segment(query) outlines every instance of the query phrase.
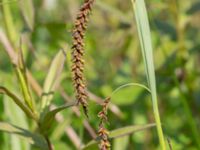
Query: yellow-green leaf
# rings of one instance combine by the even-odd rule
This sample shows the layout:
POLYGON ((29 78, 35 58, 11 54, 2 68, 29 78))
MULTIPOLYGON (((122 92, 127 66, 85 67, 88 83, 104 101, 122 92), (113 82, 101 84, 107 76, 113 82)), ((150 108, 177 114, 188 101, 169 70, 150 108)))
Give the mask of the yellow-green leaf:
POLYGON ((34 26, 34 8, 32 0, 20 0, 20 2, 18 3, 20 7, 20 9, 26 23, 30 30, 33 30, 34 26))
POLYGON ((66 52, 64 50, 60 50, 54 58, 52 62, 47 75, 45 80, 43 88, 42 101, 42 109, 43 109, 50 104, 52 97, 53 99, 53 94, 56 87, 59 83, 60 81, 60 77, 64 64, 66 57, 66 52))

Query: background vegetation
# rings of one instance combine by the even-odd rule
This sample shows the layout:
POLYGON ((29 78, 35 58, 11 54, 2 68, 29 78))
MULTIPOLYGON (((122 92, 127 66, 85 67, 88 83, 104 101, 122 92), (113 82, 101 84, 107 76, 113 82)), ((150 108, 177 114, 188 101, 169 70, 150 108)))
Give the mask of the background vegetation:
MULTIPOLYGON (((172 146, 174 150, 180 150, 185 149, 192 150, 196 150, 200 148, 199 132, 200 120, 199 116, 200 100, 200 32, 200 2, 197 0, 149 0, 146 4, 150 21, 154 57, 156 74, 158 98, 161 120, 165 138, 169 140, 168 144, 172 146)), ((144 65, 136 25, 132 8, 131 1, 113 0, 97 0, 92 13, 86 35, 85 44, 86 49, 85 60, 85 74, 90 97, 89 106, 89 121, 82 114, 81 116, 77 107, 69 108, 57 115, 56 120, 50 132, 50 138, 56 149, 77 149, 81 142, 85 144, 95 137, 99 122, 97 115, 101 108, 96 102, 98 102, 110 95, 117 88, 122 85, 133 82, 147 85, 144 65)), ((56 89, 53 101, 54 105, 60 106, 69 101, 74 99, 74 91, 72 86, 70 69, 71 63, 70 48, 72 40, 71 33, 76 15, 82 1, 80 0, 27 0, 11 1, 1 0, 0 27, 0 31, 6 35, 14 47, 20 48, 20 37, 22 42, 24 56, 27 67, 40 86, 36 86, 36 90, 32 94, 35 99, 40 92, 49 69, 52 60, 61 48, 67 50, 67 61, 64 66, 60 84, 56 89), (11 11, 10 16, 5 16, 5 10, 8 5, 11 11), (13 20, 14 26, 9 20, 13 20)), ((147 91, 140 87, 134 86, 128 86, 115 93, 112 97, 108 112, 108 117, 109 123, 106 127, 111 130, 130 125, 142 125, 155 122, 150 95, 147 91)), ((135 134, 114 139, 111 143, 114 150, 149 149, 159 149, 158 136, 155 127, 135 134)), ((33 130, 35 126, 11 100, 6 96, 0 94, 0 120, 25 128, 29 130, 33 130)), ((5 51, 5 47, 2 43, 0 46, 0 85, 5 86, 15 93, 20 96, 20 89, 9 58, 5 51)), ((0 132, 0 149, 5 150, 28 150, 30 147, 26 140, 19 138, 18 136, 0 132)))

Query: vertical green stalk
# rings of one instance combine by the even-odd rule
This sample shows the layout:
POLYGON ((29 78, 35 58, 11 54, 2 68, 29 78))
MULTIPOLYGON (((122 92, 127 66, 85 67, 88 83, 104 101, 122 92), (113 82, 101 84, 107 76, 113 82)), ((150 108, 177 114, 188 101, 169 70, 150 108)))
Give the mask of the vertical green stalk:
POLYGON ((150 29, 149 24, 146 8, 144 0, 131 0, 131 1, 133 5, 133 9, 135 13, 137 28, 139 36, 140 44, 142 49, 142 53, 144 60, 145 64, 145 68, 147 76, 148 84, 151 91, 152 102, 154 115, 156 123, 159 140, 162 150, 166 150, 165 140, 164 137, 161 125, 160 117, 158 107, 157 97, 156 86, 155 72, 153 58, 153 50, 152 46, 150 29))

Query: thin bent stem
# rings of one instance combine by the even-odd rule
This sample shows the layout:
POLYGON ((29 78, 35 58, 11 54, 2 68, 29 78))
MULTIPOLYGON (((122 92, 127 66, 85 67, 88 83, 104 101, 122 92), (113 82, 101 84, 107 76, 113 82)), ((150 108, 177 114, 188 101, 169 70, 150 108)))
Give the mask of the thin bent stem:
POLYGON ((54 150, 53 146, 51 142, 47 136, 45 136, 45 139, 48 145, 48 149, 50 150, 54 150))

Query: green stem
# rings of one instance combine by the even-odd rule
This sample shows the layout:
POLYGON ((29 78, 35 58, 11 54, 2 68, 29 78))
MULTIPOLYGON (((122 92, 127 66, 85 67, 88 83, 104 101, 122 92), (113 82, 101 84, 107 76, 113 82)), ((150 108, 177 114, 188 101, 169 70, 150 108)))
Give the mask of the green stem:
POLYGON ((156 104, 152 104, 154 105, 154 109, 153 108, 154 114, 154 115, 156 123, 157 130, 160 144, 162 148, 162 150, 166 150, 165 140, 164 137, 161 124, 159 112, 157 105, 157 104, 155 105, 156 104))

